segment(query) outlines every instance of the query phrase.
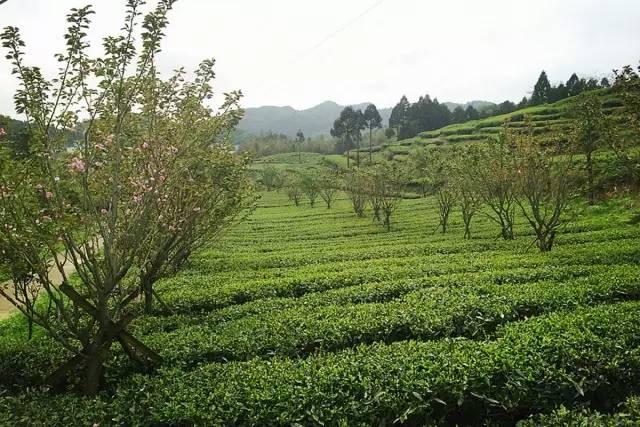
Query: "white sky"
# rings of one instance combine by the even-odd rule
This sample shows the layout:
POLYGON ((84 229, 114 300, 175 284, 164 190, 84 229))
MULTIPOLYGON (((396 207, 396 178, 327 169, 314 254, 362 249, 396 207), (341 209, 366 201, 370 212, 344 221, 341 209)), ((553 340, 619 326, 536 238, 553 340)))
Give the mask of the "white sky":
MULTIPOLYGON (((553 82, 567 79, 573 70, 588 76, 606 76, 615 67, 637 63, 640 58, 640 0, 258 0, 179 0, 172 12, 161 61, 161 69, 168 72, 180 65, 193 69, 203 57, 216 57, 218 92, 241 88, 245 95, 242 106, 285 105, 307 108, 329 99, 344 104, 371 101, 382 107, 394 105, 404 93, 413 101, 426 92, 444 101, 462 102, 477 99, 499 102, 506 99, 517 100, 529 92, 540 71, 545 69, 553 82)), ((65 15, 70 7, 86 5, 91 0, 8 0, 0 9, 0 26, 12 25, 20 27, 27 45, 28 60, 51 74, 57 69, 52 55, 64 48, 65 15)), ((116 32, 122 23, 125 0, 92 0, 97 12, 91 33, 97 48, 101 37, 116 32)), ((3 54, 0 63, 0 113, 13 113, 12 95, 16 85, 3 54)))

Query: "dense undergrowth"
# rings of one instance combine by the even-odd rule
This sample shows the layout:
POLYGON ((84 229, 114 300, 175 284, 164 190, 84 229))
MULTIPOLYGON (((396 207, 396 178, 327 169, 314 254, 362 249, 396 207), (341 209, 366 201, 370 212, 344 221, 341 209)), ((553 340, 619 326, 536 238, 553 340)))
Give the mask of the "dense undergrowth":
POLYGON ((93 400, 66 393, 56 394, 39 386, 45 376, 68 355, 39 331, 27 342, 25 322, 18 316, 0 324, 0 425, 304 425, 380 425, 395 422, 407 425, 514 425, 636 425, 640 417, 636 397, 640 386, 640 228, 629 224, 628 200, 615 200, 592 207, 578 206, 578 218, 559 236, 553 252, 544 255, 529 246, 533 239, 524 223, 516 228, 517 240, 508 242, 498 238, 499 230, 486 217, 478 215, 471 240, 462 240, 462 223, 456 214, 449 234, 434 234, 438 212, 433 199, 404 200, 390 232, 350 212, 348 200, 340 200, 334 209, 289 206, 284 195, 265 193, 255 214, 224 238, 220 246, 200 252, 184 272, 161 283, 158 289, 165 305, 158 305, 153 315, 140 317, 132 324, 132 333, 163 356, 164 368, 152 375, 139 374, 117 347, 113 350, 106 390, 93 400))

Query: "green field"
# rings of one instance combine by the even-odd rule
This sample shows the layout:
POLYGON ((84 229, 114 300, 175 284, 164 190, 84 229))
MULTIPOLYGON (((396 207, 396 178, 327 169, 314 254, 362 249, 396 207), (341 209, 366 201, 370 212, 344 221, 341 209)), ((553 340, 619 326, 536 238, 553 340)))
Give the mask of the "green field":
POLYGON ((528 227, 520 221, 515 242, 497 239, 499 229, 484 216, 478 216, 472 240, 462 240, 462 224, 456 212, 450 234, 433 233, 438 223, 434 199, 404 200, 389 233, 369 218, 357 218, 344 198, 332 209, 292 206, 281 193, 264 193, 254 214, 224 238, 220 245, 200 252, 186 270, 160 284, 159 291, 167 305, 154 315, 135 319, 131 332, 162 355, 165 363, 159 372, 149 375, 137 374, 125 355, 115 346, 104 393, 92 400, 67 393, 55 394, 34 386, 68 355, 40 332, 28 343, 24 321, 17 316, 0 325, 0 425, 276 425, 380 425, 395 422, 407 424, 510 425, 533 416, 532 424, 562 425, 571 418, 596 425, 621 421, 640 422, 640 415, 634 395, 640 393, 640 228, 629 224, 628 200, 613 200, 595 207, 576 206, 576 220, 557 238, 557 248, 545 255, 532 248, 528 227))

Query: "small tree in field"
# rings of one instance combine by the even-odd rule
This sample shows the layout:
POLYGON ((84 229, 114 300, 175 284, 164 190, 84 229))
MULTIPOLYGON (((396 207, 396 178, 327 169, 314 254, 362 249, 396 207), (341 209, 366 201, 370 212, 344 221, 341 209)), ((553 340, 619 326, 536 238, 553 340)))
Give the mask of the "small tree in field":
POLYGON ((302 190, 307 197, 309 201, 311 207, 315 207, 316 201, 320 194, 320 188, 318 180, 317 174, 311 172, 307 172, 301 177, 300 181, 302 190))
POLYGON ((450 214, 456 202, 456 195, 450 183, 444 183, 438 187, 436 191, 436 197, 439 209, 439 227, 443 235, 448 231, 447 230, 450 214))
POLYGON ((409 167, 413 181, 420 186, 421 197, 426 197, 427 193, 427 187, 430 182, 430 178, 428 172, 429 167, 431 167, 431 159, 430 158, 432 150, 424 148, 419 148, 410 152, 409 161, 409 167))
POLYGON ((567 223, 566 211, 574 194, 574 185, 571 172, 571 158, 567 155, 561 155, 560 151, 543 147, 533 136, 533 128, 528 128, 523 131, 509 134, 510 141, 514 147, 514 154, 517 171, 516 175, 520 194, 516 201, 525 217, 536 235, 536 243, 541 252, 546 252, 552 249, 559 228, 567 223))
POLYGON ((506 240, 514 240, 515 209, 517 205, 516 198, 518 188, 515 173, 515 167, 512 149, 509 143, 511 130, 506 126, 502 131, 497 141, 491 143, 483 150, 476 176, 480 198, 489 207, 488 218, 500 225, 502 238, 506 240))
POLYGON ((370 185, 369 189, 371 202, 375 212, 376 220, 380 221, 388 231, 391 229, 391 218, 393 214, 397 209, 402 201, 402 192, 406 183, 406 178, 399 168, 387 162, 373 166, 368 172, 370 180, 370 185))
POLYGON ((293 202, 295 206, 299 206, 302 198, 304 194, 300 177, 296 174, 291 173, 286 177, 284 186, 286 193, 289 200, 293 202))
POLYGON ((594 94, 588 92, 580 95, 580 100, 573 112, 574 118, 573 132, 571 136, 575 147, 585 155, 586 161, 586 166, 588 199, 590 204, 595 204, 595 189, 594 178, 593 155, 604 144, 607 133, 607 119, 603 112, 601 100, 594 94))
POLYGON ((614 87, 614 91, 621 96, 624 102, 622 129, 613 129, 613 135, 608 138, 609 147, 611 148, 620 162, 627 170, 629 175, 633 180, 636 185, 640 185, 640 65, 635 69, 630 66, 625 66, 620 70, 615 72, 616 76, 614 87))
POLYGON ((272 191, 280 187, 282 183, 282 178, 280 172, 276 167, 272 166, 266 166, 260 173, 262 183, 267 191, 272 191))
POLYGON ((449 154, 439 149, 428 150, 426 162, 426 174, 427 180, 435 195, 438 204, 439 212, 439 223, 434 233, 439 227, 444 235, 447 231, 450 215, 457 200, 457 196, 452 178, 453 176, 452 160, 449 154))
POLYGON ((464 226, 464 239, 471 239, 471 224, 473 218, 482 205, 482 201, 480 196, 475 174, 479 167, 481 158, 479 150, 473 146, 467 146, 453 153, 452 180, 461 210, 464 226))
POLYGON ((318 178, 319 192, 320 196, 323 200, 327 206, 327 209, 331 209, 331 208, 339 190, 339 182, 338 171, 331 168, 326 168, 321 171, 318 178))
POLYGON ((61 62, 60 75, 54 80, 46 80, 39 68, 25 65, 22 40, 17 28, 7 27, 1 37, 20 85, 15 97, 16 111, 25 114, 30 130, 30 155, 19 161, 0 156, 0 246, 15 289, 0 288, 0 293, 67 350, 73 356, 48 378, 55 385, 71 377, 86 395, 98 392, 113 343, 119 342, 126 354, 147 368, 159 365, 161 357, 126 331, 137 312, 131 305, 145 287, 149 291, 157 278, 176 270, 196 248, 210 241, 238 217, 247 200, 246 159, 235 156, 227 138, 242 115, 237 106, 240 93, 229 93, 221 109, 214 113, 204 102, 211 98, 212 60, 204 61, 190 83, 181 69, 168 81, 160 81, 155 64, 173 0, 161 0, 155 9, 143 18, 141 51, 137 52, 135 38, 142 0, 129 0, 122 35, 104 39, 105 54, 98 58, 89 58, 86 32, 92 13, 90 6, 70 11, 65 52, 56 57, 61 62), (64 133, 82 126, 83 138, 69 146, 64 133), (71 286, 66 266, 72 265, 79 279, 71 286), (62 284, 49 278, 52 267, 62 276, 62 284), (45 294, 48 304, 35 304, 39 294, 45 294))
POLYGON ((358 217, 364 217, 368 196, 369 188, 368 190, 369 180, 366 174, 358 168, 350 170, 345 176, 344 181, 344 189, 352 203, 352 206, 354 211, 358 217))

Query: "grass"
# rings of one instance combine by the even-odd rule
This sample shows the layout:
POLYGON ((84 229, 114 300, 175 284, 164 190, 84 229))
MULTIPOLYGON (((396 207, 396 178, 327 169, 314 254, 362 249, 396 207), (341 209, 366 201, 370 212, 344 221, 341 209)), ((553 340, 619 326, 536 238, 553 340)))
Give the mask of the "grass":
POLYGON ((293 206, 280 193, 263 193, 256 213, 218 244, 200 252, 184 272, 159 284, 158 290, 171 309, 135 319, 131 332, 164 356, 164 367, 154 375, 137 374, 118 348, 114 348, 105 392, 93 400, 68 394, 56 395, 35 387, 67 354, 40 331, 27 343, 24 321, 18 316, 0 324, 0 425, 113 425, 250 425, 283 424, 371 425, 398 421, 414 425, 427 423, 511 425, 520 420, 546 423, 575 416, 590 420, 616 420, 617 406, 640 391, 640 289, 640 228, 629 224, 628 200, 615 200, 592 207, 577 205, 578 217, 557 239, 557 247, 547 255, 528 249, 533 237, 521 218, 516 229, 516 241, 497 240, 498 228, 483 215, 477 216, 471 240, 462 240, 462 221, 455 215, 450 234, 433 233, 438 221, 434 199, 404 200, 389 233, 369 218, 356 218, 343 196, 332 210, 293 206))

